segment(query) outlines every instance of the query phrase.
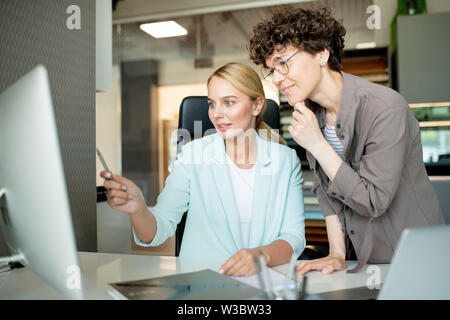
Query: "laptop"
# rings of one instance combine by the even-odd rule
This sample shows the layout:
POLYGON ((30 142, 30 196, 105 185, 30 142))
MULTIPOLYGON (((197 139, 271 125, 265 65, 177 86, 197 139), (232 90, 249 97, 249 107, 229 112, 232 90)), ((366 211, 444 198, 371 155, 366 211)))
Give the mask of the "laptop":
POLYGON ((401 236, 384 282, 380 289, 371 289, 366 286, 333 291, 307 296, 307 299, 316 300, 398 300, 445 300, 450 299, 450 225, 419 228, 410 228, 403 231, 401 236))
POLYGON ((445 300, 450 299, 450 225, 423 228, 405 229, 402 234, 385 280, 381 288, 377 299, 384 300, 395 300, 399 299, 412 300, 426 300, 430 299, 435 300, 445 300))

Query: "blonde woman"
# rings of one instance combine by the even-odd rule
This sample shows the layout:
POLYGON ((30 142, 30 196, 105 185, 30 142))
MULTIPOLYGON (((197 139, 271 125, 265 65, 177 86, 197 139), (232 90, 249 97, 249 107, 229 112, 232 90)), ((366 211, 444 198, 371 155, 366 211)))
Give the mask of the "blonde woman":
POLYGON ((262 117, 265 105, 263 86, 258 75, 252 68, 233 62, 220 68, 211 75, 207 82, 208 91, 209 117, 218 132, 193 141, 183 146, 155 206, 148 208, 138 187, 131 181, 118 175, 103 171, 100 175, 106 179, 104 185, 107 190, 108 204, 114 209, 128 214, 131 220, 136 243, 143 246, 157 246, 173 235, 184 212, 188 212, 179 258, 223 260, 220 272, 232 276, 247 276, 256 273, 252 258, 264 254, 269 267, 288 262, 292 254, 299 256, 305 247, 302 178, 299 160, 295 152, 284 145, 284 141, 263 122, 262 117))

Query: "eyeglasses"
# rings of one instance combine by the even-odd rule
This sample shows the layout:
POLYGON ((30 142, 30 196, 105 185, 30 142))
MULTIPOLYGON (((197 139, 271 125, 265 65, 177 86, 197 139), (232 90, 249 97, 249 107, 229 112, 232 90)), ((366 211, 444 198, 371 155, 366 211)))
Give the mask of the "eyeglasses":
POLYGON ((274 67, 272 68, 262 68, 261 71, 263 77, 268 80, 273 81, 274 70, 281 74, 285 75, 289 73, 288 61, 293 57, 299 52, 302 50, 298 50, 293 54, 285 60, 283 59, 279 59, 274 62, 274 67))

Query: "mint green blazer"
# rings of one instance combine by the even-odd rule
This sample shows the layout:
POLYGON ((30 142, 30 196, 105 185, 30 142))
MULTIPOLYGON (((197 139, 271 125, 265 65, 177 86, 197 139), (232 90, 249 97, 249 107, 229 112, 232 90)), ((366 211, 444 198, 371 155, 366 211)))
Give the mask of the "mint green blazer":
MULTIPOLYGON (((166 180, 164 189, 157 199, 157 204, 149 209, 155 216, 157 223, 157 233, 151 243, 145 243, 138 239, 133 229, 135 242, 142 246, 158 246, 175 233, 176 227, 185 211, 188 211, 180 253, 180 257, 196 259, 224 261, 243 248, 240 227, 239 215, 229 172, 223 139, 217 133, 193 141, 183 146, 177 159, 171 167, 170 174, 166 180)), ((302 185, 303 179, 299 160, 295 151, 288 147, 263 139, 257 135, 257 158, 249 242, 249 248, 267 245, 278 239, 286 240, 293 249, 295 255, 299 256, 305 248, 305 238, 304 211, 302 185)))

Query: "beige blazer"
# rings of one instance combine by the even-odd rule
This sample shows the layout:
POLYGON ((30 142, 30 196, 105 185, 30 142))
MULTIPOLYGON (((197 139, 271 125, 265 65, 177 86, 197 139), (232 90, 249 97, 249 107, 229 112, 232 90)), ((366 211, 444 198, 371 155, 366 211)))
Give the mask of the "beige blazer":
MULTIPOLYGON (((426 172, 423 160, 419 125, 404 98, 394 90, 342 72, 344 83, 336 127, 337 135, 344 147, 344 161, 332 182, 328 178, 314 157, 307 151, 307 158, 314 177, 313 191, 317 196, 321 210, 325 216, 337 214, 342 224, 343 229, 353 245, 358 259, 358 266, 349 272, 356 272, 366 263, 389 263, 393 255, 401 233, 405 228, 444 224, 443 215, 435 192, 426 172)), ((326 120, 324 108, 308 99, 306 105, 316 114, 321 130, 325 127, 326 120)))

